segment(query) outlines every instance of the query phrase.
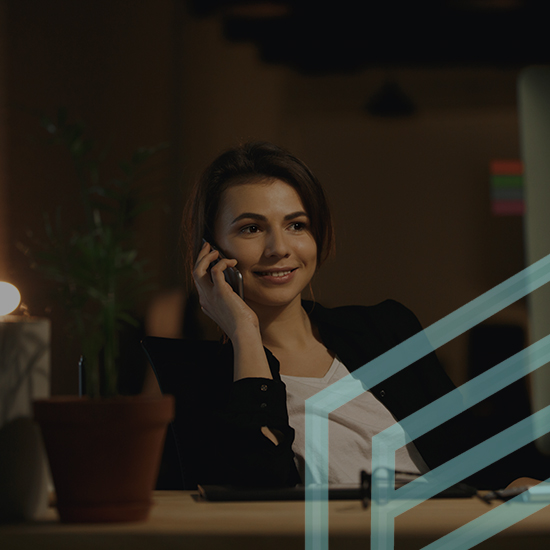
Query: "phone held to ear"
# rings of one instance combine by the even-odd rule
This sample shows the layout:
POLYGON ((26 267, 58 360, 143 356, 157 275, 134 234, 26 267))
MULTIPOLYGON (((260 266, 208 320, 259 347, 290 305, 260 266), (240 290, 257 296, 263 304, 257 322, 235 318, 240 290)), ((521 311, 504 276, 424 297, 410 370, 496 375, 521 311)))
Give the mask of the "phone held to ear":
MULTIPOLYGON (((225 279, 228 283, 239 296, 244 300, 244 291, 243 280, 242 275, 239 270, 234 267, 227 267, 224 271, 225 279)), ((211 263, 208 269, 211 269, 221 258, 226 259, 226 256, 222 253, 220 249, 209 243, 212 249, 213 250, 217 250, 219 254, 218 259, 211 263)), ((203 237, 203 243, 207 242, 203 237)))

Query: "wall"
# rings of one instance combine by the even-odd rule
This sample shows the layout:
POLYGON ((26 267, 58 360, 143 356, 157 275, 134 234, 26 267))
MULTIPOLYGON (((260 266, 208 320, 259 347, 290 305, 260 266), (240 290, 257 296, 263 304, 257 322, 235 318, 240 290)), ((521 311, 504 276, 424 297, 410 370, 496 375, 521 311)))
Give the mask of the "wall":
MULTIPOLYGON (((416 69, 387 71, 375 69, 348 76, 304 77, 284 67, 264 65, 252 44, 226 43, 218 18, 191 19, 178 0, 164 0, 152 2, 52 0, 48 2, 7 1, 7 72, 9 179, 12 242, 23 237, 27 227, 37 228, 41 211, 62 203, 70 216, 71 167, 61 153, 41 144, 33 110, 50 110, 63 103, 86 121, 101 139, 113 138, 113 158, 123 156, 140 145, 169 140, 173 146, 148 186, 158 194, 157 208, 142 220, 138 233, 141 248, 152 260, 159 289, 182 285, 184 277, 178 270, 177 234, 182 201, 195 177, 219 151, 247 138, 269 139, 292 149, 310 165, 325 184, 333 207, 337 229, 337 256, 316 277, 316 299, 325 304, 374 303, 391 296, 407 304, 427 326, 523 267, 522 227, 520 218, 494 218, 489 211, 489 161, 493 158, 518 158, 517 117, 515 103, 516 70, 416 69), (362 107, 388 75, 398 81, 419 107, 416 115, 407 119, 386 120, 371 118, 362 107)), ((54 317, 53 393, 74 392, 76 383, 75 352, 67 356, 64 319, 47 296, 44 287, 11 246, 9 262, 34 313, 54 317)), ((465 378, 466 337, 461 338, 441 351, 442 360, 457 383, 465 378)), ((521 304, 509 316, 523 319, 521 304)))
POLYGON ((1 0, 0 3, 0 281, 5 280, 9 280, 9 267, 8 256, 9 240, 7 187, 8 173, 6 159, 6 136, 7 132, 6 121, 6 90, 7 86, 6 55, 6 46, 7 42, 6 29, 6 4, 5 0, 1 0))

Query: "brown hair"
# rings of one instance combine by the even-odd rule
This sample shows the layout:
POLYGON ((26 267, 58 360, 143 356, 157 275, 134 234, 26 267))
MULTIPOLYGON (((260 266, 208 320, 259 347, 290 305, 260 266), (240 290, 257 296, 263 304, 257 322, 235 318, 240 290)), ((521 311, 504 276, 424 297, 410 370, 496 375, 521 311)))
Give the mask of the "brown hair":
POLYGON ((230 187, 241 184, 273 179, 281 180, 293 187, 299 195, 310 220, 312 234, 317 245, 317 268, 323 263, 334 249, 334 237, 333 226, 329 208, 323 189, 316 177, 302 161, 285 150, 269 142, 254 141, 229 149, 217 157, 205 170, 193 188, 185 209, 182 226, 182 236, 187 245, 187 260, 191 268, 202 246, 203 237, 212 244, 215 221, 223 192, 230 187))

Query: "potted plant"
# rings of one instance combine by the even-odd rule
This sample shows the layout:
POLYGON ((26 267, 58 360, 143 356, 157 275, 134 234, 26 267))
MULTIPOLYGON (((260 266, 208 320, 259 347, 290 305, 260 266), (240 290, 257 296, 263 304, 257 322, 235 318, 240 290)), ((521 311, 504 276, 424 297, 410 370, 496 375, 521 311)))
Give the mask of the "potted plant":
POLYGON ((55 121, 44 118, 43 123, 54 142, 65 145, 71 156, 77 173, 81 224, 68 230, 64 228, 60 211, 53 218, 45 216, 46 239, 21 248, 31 261, 31 265, 54 283, 57 294, 68 311, 81 347, 86 396, 59 396, 34 402, 34 415, 41 428, 56 490, 56 501, 61 520, 82 522, 139 520, 147 517, 160 460, 166 429, 173 416, 173 397, 146 398, 141 396, 119 396, 117 390, 119 352, 118 339, 122 325, 137 323, 130 313, 139 293, 145 289, 147 276, 131 237, 131 222, 146 208, 137 195, 135 182, 150 159, 161 147, 138 149, 128 161, 119 164, 121 176, 103 181, 99 169, 105 155, 97 152, 82 123, 69 123, 65 110, 61 109, 55 121))

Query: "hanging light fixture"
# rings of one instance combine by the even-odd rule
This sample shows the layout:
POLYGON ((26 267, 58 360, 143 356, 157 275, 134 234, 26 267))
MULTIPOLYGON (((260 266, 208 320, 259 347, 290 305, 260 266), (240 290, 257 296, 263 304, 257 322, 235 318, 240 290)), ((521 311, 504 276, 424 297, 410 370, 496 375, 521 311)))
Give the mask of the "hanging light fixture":
POLYGON ((417 108, 412 99, 408 96, 397 82, 391 79, 387 79, 382 85, 367 101, 365 108, 370 115, 379 117, 396 118, 409 116, 416 112, 417 108))

